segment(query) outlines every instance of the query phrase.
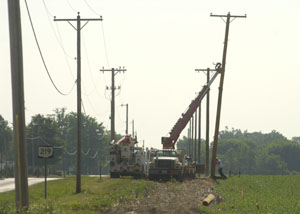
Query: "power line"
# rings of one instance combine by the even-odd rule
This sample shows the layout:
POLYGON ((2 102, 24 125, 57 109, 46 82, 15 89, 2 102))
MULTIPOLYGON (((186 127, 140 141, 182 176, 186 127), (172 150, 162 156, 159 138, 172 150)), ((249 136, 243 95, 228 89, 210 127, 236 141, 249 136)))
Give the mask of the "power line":
POLYGON ((104 26, 102 21, 101 23, 102 31, 104 46, 105 54, 107 63, 107 67, 110 67, 109 64, 108 54, 106 42, 104 30, 104 26))
POLYGON ((97 151, 94 156, 89 156, 89 158, 94 159, 97 157, 98 153, 98 151, 97 151))
POLYGON ((64 54, 65 59, 67 64, 68 69, 74 81, 75 79, 75 78, 71 70, 71 67, 69 62, 68 57, 72 59, 73 59, 66 51, 63 45, 63 43, 60 32, 59 28, 56 22, 57 35, 52 24, 52 20, 51 22, 50 17, 53 17, 52 13, 51 13, 46 4, 44 0, 43 0, 43 4, 46 11, 48 15, 47 16, 49 22, 52 30, 58 43, 64 54))
POLYGON ((70 3, 69 0, 66 0, 71 9, 75 12, 77 12, 77 9, 76 11, 70 3))
POLYGON ((99 14, 90 6, 86 0, 84 0, 84 1, 88 7, 95 15, 100 16, 100 14, 99 14))
MULTIPOLYGON (((63 46, 61 37, 59 29, 57 23, 56 25, 57 31, 57 35, 52 24, 52 22, 50 18, 50 17, 54 17, 53 16, 46 4, 44 0, 43 0, 43 4, 46 11, 48 15, 47 17, 50 24, 51 28, 54 33, 56 39, 59 45, 67 57, 68 56, 70 58, 74 58, 69 55, 71 54, 68 54, 63 46)), ((68 64, 69 66, 69 62, 67 59, 68 64)), ((72 76, 74 80, 73 73, 72 75, 72 76)))
MULTIPOLYGON (((100 97, 100 94, 97 89, 97 86, 94 80, 94 77, 91 70, 90 61, 88 56, 85 42, 84 37, 82 37, 83 44, 86 58, 89 72, 91 76, 92 81, 94 88, 91 92, 86 94, 86 96, 88 96, 94 92, 95 90, 100 97)), ((99 73, 98 79, 100 78, 100 74, 99 73)))
POLYGON ((27 2, 27 0, 25 0, 25 3, 27 11, 28 16, 30 21, 31 27, 33 32, 37 47, 38 47, 39 53, 43 63, 45 69, 52 84, 59 94, 60 92, 60 94, 65 96, 69 95, 72 91, 74 87, 76 82, 74 84, 71 89, 68 93, 64 93, 58 89, 58 88, 55 84, 49 72, 46 64, 40 47, 35 31, 31 17, 29 9, 27 2))
POLYGON ((82 98, 81 97, 81 104, 83 108, 85 115, 86 113, 85 108, 83 102, 82 98))
MULTIPOLYGON (((101 22, 102 33, 103 37, 104 46, 106 58, 107 63, 107 67, 111 67, 109 65, 108 55, 106 42, 105 37, 103 22, 101 22)), ((86 0, 84 0, 84 1, 89 9, 96 15, 99 16, 101 15, 95 11, 86 0)))

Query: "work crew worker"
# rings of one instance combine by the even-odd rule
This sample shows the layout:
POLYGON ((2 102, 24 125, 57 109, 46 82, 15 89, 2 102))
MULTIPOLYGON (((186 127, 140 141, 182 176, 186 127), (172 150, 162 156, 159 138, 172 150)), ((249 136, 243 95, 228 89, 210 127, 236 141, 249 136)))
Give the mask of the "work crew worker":
POLYGON ((218 170, 219 173, 222 179, 226 179, 227 178, 224 174, 222 170, 224 169, 222 169, 223 167, 221 160, 218 158, 216 158, 216 163, 218 170))

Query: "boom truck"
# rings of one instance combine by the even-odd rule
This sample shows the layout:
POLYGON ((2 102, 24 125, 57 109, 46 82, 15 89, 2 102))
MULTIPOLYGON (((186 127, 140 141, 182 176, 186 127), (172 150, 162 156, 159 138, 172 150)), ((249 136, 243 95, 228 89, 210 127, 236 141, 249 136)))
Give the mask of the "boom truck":
POLYGON ((175 149, 175 145, 181 133, 199 106, 202 100, 205 96, 209 90, 210 86, 221 71, 221 63, 217 63, 215 67, 216 72, 208 83, 202 89, 197 96, 191 103, 188 107, 187 112, 183 113, 174 126, 171 131, 169 137, 162 137, 163 150, 157 150, 153 159, 150 163, 149 168, 149 180, 169 179, 174 177, 178 180, 182 181, 186 177, 195 177, 196 169, 196 165, 194 161, 189 157, 183 155, 181 151, 175 149))
POLYGON ((143 147, 134 146, 138 143, 136 138, 132 138, 131 135, 126 135, 116 142, 113 141, 110 146, 110 178, 118 178, 121 176, 132 176, 135 178, 142 178, 147 174, 145 164, 146 153, 143 147))

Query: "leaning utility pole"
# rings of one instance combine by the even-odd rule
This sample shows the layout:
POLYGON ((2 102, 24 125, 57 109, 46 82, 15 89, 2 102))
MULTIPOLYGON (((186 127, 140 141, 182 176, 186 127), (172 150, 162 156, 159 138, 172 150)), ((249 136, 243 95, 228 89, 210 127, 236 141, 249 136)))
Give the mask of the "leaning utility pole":
POLYGON ((12 95, 13 113, 14 155, 15 188, 16 209, 21 212, 29 207, 28 192, 28 188, 27 155, 26 151, 25 128, 24 98, 23 69, 22 43, 21 20, 19 0, 8 0, 8 10, 9 22, 10 42, 11 66, 12 95))
POLYGON ((56 19, 56 17, 54 17, 54 21, 67 21, 77 32, 77 162, 76 183, 76 193, 80 193, 81 191, 81 115, 81 64, 81 29, 83 29, 89 21, 102 21, 102 17, 101 17, 97 19, 81 19, 79 13, 80 15, 79 11, 76 19, 56 19), (73 26, 70 21, 76 21, 77 23, 77 27, 73 26), (81 28, 81 21, 86 21, 86 22, 81 28))
POLYGON ((216 156, 218 143, 219 130, 220 122, 221 111, 222 97, 223 86, 224 82, 225 70, 226 60, 227 48, 229 31, 229 27, 231 20, 232 17, 234 21, 234 19, 237 18, 246 18, 246 15, 242 16, 234 16, 229 13, 226 15, 209 15, 212 17, 219 17, 223 19, 225 17, 227 18, 226 22, 226 26, 224 44, 223 55, 221 71, 221 75, 219 88, 219 92, 217 110, 216 121, 214 139, 213 150, 212 154, 211 167, 211 177, 214 177, 215 175, 216 156))
MULTIPOLYGON (((209 86, 206 96, 207 99, 206 104, 206 148, 205 171, 206 176, 210 175, 209 174, 209 126, 210 128, 209 120, 209 116, 210 116, 209 112, 210 92, 209 94, 210 88, 209 86)), ((210 72, 216 71, 217 72, 219 71, 216 69, 212 69, 209 68, 205 69, 196 69, 194 70, 199 72, 201 71, 205 72, 206 70, 207 78, 207 86, 210 80, 210 72)), ((217 65, 216 68, 218 65, 217 63, 217 65)))
POLYGON ((119 72, 123 72, 123 73, 127 70, 123 67, 124 68, 118 67, 120 68, 103 69, 105 68, 99 70, 103 72, 107 71, 110 72, 111 72, 111 79, 112 83, 111 88, 112 93, 111 102, 111 118, 110 116, 111 122, 111 143, 114 139, 115 141, 115 91, 117 88, 115 86, 115 74, 116 76, 119 72))

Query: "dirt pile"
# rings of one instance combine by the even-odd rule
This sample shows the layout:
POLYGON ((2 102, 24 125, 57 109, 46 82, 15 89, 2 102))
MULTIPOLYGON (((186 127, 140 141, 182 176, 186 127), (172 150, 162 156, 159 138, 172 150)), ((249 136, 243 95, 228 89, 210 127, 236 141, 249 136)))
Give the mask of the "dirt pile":
POLYGON ((129 202, 123 203, 118 204, 116 207, 112 208, 111 213, 143 214, 165 214, 169 214, 173 213, 180 214, 190 214, 199 213, 199 207, 202 203, 205 198, 210 194, 214 194, 216 198, 211 204, 218 203, 223 200, 215 190, 213 182, 209 179, 205 178, 197 178, 199 179, 188 180, 181 183, 179 182, 154 182, 152 190, 145 190, 145 197, 142 201, 134 200, 129 202))

